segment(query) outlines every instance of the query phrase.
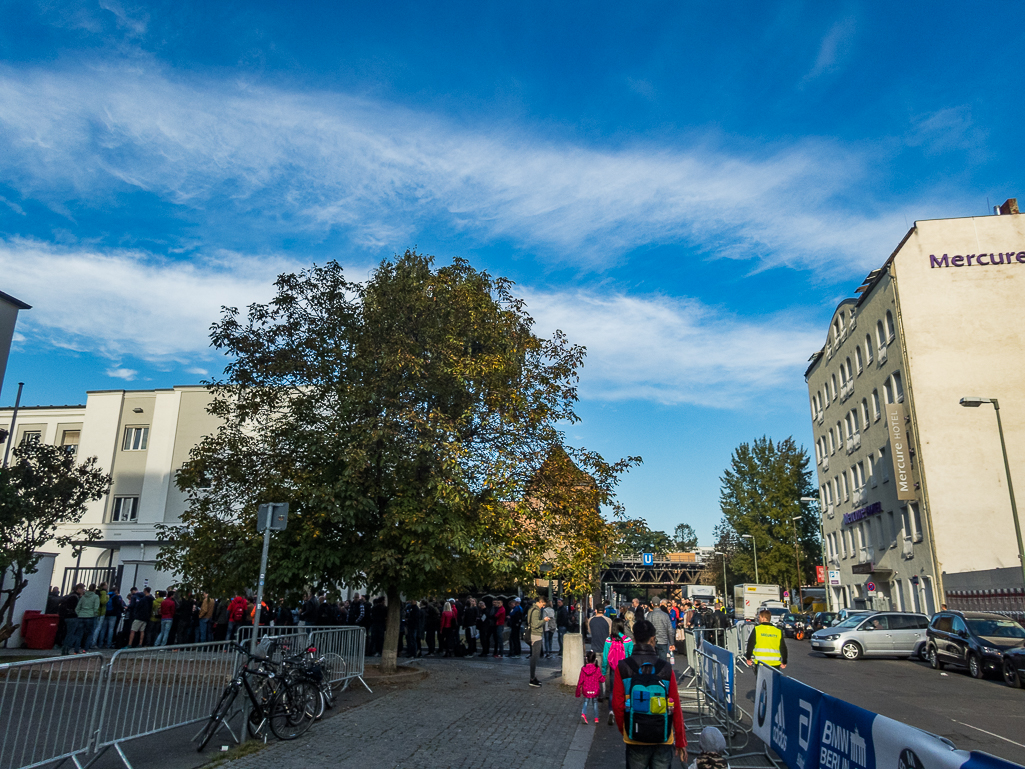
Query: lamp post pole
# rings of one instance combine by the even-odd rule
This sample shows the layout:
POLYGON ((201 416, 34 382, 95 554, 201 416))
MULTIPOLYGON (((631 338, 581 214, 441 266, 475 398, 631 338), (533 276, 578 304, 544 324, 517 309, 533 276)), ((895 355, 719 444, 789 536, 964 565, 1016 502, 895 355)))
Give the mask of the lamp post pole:
POLYGON ((722 602, 724 610, 727 604, 728 591, 726 563, 726 553, 715 551, 714 554, 722 557, 724 581, 723 601, 722 602))
POLYGON ((753 548, 753 553, 755 574, 756 584, 760 584, 757 561, 757 552, 756 541, 754 536, 749 534, 741 535, 742 539, 743 538, 751 540, 753 548))
POLYGON ((796 523, 802 516, 794 516, 792 519, 794 525, 795 537, 795 555, 797 570, 797 578, 796 589, 798 596, 798 606, 803 614, 803 593, 801 587, 801 570, 799 556, 799 543, 798 532, 796 527, 796 523))
POLYGON ((977 407, 983 403, 991 403, 994 408, 997 423, 1009 493, 1012 513, 1015 528, 1020 566, 1024 584, 1025 582, 1025 551, 1013 487, 1009 463, 999 410, 999 400, 995 398, 988 399, 984 398, 961 398, 960 405, 968 407, 977 407))

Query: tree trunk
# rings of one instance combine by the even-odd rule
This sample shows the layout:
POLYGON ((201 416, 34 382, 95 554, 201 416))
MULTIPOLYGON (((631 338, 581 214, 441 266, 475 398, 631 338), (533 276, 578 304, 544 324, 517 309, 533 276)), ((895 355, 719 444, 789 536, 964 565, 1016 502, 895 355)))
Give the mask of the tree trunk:
POLYGON ((380 672, 384 674, 395 673, 397 668, 397 650, 399 638, 401 619, 401 601, 398 588, 394 586, 389 586, 386 591, 386 596, 388 613, 383 643, 384 647, 381 653, 380 672))

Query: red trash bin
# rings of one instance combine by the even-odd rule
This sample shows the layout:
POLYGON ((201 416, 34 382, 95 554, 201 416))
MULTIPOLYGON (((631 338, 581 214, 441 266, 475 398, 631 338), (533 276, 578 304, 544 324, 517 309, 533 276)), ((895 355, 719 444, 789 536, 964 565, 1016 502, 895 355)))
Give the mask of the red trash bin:
POLYGON ((55 642, 59 621, 59 616, 55 614, 43 614, 37 611, 27 610, 23 613, 22 624, 22 635, 27 648, 41 650, 52 649, 55 642))

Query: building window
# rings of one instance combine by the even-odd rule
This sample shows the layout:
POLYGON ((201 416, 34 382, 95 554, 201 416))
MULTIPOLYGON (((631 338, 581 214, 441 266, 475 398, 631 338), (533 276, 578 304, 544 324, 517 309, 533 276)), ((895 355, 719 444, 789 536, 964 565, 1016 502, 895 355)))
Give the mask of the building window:
POLYGON ((848 556, 847 530, 841 531, 842 556, 845 560, 848 556))
POLYGON ((894 395, 892 383, 892 379, 888 378, 884 384, 884 396, 886 404, 890 404, 894 403, 894 395))
POLYGON ((897 608, 898 611, 903 612, 904 610, 904 601, 902 580, 897 579, 895 583, 895 588, 897 608))
POLYGON ((888 309, 885 316, 886 322, 887 343, 894 341, 895 337, 895 329, 893 317, 890 311, 888 309))
POLYGON ((149 427, 126 427, 123 445, 123 451, 141 451, 147 449, 149 427))
POLYGON ((832 399, 835 400, 838 396, 838 390, 836 376, 835 374, 831 375, 832 393, 832 399))
POLYGON ((906 507, 901 510, 901 520, 903 531, 904 540, 912 540, 912 531, 910 521, 910 516, 907 507, 906 507))
POLYGON ((870 426, 871 421, 869 409, 867 400, 863 399, 861 403, 862 415, 862 420, 866 431, 870 426))
POLYGON ((895 397, 896 402, 899 403, 903 402, 904 398, 904 392, 901 375, 899 371, 893 373, 892 377, 895 397))
POLYGON ((867 478, 870 483, 874 486, 874 457, 871 453, 866 457, 867 474, 867 478))
POLYGON ((843 495, 843 499, 845 502, 849 500, 850 495, 849 490, 847 474, 843 473, 840 477, 842 479, 843 495))
POLYGON ((73 456, 77 453, 78 446, 80 441, 80 431, 76 430, 68 430, 63 432, 61 444, 65 451, 73 456))
POLYGON ((855 349, 855 359, 857 367, 857 371, 858 375, 862 374, 864 366, 861 348, 862 347, 858 346, 855 349))
POLYGON ((39 431, 25 431, 22 435, 21 445, 28 445, 41 443, 42 437, 42 433, 39 431))
POLYGON ((881 418, 881 410, 880 401, 879 397, 878 390, 873 390, 872 397, 873 410, 874 416, 874 420, 877 421, 881 418))
POLYGON ((908 508, 911 512, 911 520, 913 527, 913 541, 917 543, 923 541, 923 530, 920 509, 917 504, 910 502, 908 504, 908 508))
POLYGON ((138 504, 139 498, 136 496, 124 496, 122 497, 115 497, 111 515, 111 522, 133 522, 137 520, 138 504))
POLYGON ((866 352, 866 357, 867 363, 872 363, 873 359, 873 348, 871 336, 870 334, 866 334, 865 340, 866 352))
POLYGON ((883 326, 883 322, 881 320, 877 322, 876 327, 877 343, 879 348, 885 347, 887 343, 887 337, 883 326))
POLYGON ((884 483, 889 481, 889 470, 886 459, 886 449, 884 447, 879 449, 879 464, 882 476, 882 480, 884 483))

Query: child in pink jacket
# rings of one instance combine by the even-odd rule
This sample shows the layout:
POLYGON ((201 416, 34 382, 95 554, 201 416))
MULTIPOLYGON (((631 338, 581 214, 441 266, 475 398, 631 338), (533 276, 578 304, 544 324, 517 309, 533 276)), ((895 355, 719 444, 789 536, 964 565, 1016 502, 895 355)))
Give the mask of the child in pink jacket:
POLYGON ((597 663, 597 654, 593 651, 587 651, 585 659, 585 663, 580 672, 576 689, 576 697, 585 697, 581 717, 583 722, 588 724, 587 713, 588 703, 593 704, 594 718, 594 723, 599 724, 598 707, 598 700, 601 690, 601 684, 606 680, 597 663))

